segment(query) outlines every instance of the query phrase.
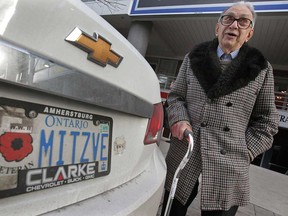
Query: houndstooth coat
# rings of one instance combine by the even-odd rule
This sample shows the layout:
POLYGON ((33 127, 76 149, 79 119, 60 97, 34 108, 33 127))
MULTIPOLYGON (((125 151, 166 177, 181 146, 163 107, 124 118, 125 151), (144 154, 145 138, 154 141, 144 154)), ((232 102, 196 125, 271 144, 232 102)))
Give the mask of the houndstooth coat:
MULTIPOLYGON (((273 137, 278 131, 278 115, 274 101, 274 83, 272 67, 258 50, 245 44, 241 48, 238 55, 222 73, 216 50, 218 45, 218 39, 198 45, 192 52, 186 55, 174 85, 168 97, 168 117, 170 126, 179 121, 186 120, 190 122, 193 128, 194 148, 192 155, 181 174, 175 196, 179 201, 185 204, 201 172, 202 173, 201 192, 201 210, 227 210, 234 205, 241 206, 249 203, 249 164, 258 155, 272 147, 273 137)), ((181 140, 171 137, 171 145, 166 157, 167 173, 165 188, 169 191, 174 173, 187 150, 187 143, 186 139, 181 140)))

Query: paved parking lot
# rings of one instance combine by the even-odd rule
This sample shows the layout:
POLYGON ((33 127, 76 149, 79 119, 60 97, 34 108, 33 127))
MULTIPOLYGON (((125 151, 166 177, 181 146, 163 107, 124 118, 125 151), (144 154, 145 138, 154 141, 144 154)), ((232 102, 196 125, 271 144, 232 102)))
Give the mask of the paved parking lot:
MULTIPOLYGON (((258 206, 250 203, 248 206, 242 207, 239 208, 237 213, 236 216, 287 216, 285 215, 281 215, 274 213, 273 212, 258 206)), ((185 216, 201 216, 200 203, 200 199, 199 194, 194 201, 188 209, 187 215, 185 216)), ((160 203, 160 205, 157 216, 160 216, 162 206, 160 203)))
MULTIPOLYGON (((253 165, 251 165, 250 170, 250 198, 251 202, 248 206, 240 207, 236 215, 237 216, 288 216, 288 175, 282 174, 253 165)), ((201 216, 200 205, 200 195, 199 192, 194 201, 188 209, 187 216, 201 216)), ((169 142, 162 141, 160 144, 160 148, 165 156, 167 152, 169 147, 169 142)), ((161 203, 159 209, 157 216, 159 216, 161 208, 161 203)))

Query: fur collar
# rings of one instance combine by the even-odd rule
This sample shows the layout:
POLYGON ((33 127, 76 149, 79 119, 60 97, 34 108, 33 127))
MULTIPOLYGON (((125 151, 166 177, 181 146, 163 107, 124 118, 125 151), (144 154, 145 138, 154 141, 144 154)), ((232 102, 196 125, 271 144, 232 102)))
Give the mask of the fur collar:
POLYGON ((267 68, 267 62, 261 52, 254 48, 250 47, 246 44, 242 46, 236 58, 232 60, 231 64, 226 68, 225 72, 221 72, 220 62, 217 55, 218 39, 216 38, 212 41, 203 43, 199 45, 193 50, 189 53, 189 57, 191 62, 191 67, 200 84, 206 93, 208 98, 213 99, 226 95, 243 87, 247 85, 251 81, 255 80, 261 70, 267 68))

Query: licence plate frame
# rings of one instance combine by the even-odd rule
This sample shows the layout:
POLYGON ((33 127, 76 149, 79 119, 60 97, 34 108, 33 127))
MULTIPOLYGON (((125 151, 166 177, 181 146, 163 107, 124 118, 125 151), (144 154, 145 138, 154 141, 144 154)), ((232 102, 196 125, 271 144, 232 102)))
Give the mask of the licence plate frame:
POLYGON ((0 186, 0 198, 56 187, 109 175, 111 168, 111 159, 112 137, 113 119, 110 117, 67 108, 33 103, 1 97, 0 102, 0 186))

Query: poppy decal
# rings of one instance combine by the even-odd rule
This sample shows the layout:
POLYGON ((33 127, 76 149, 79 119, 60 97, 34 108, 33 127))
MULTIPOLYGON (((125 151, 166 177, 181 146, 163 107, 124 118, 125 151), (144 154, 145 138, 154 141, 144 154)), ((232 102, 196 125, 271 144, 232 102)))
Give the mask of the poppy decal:
POLYGON ((22 160, 33 151, 32 141, 33 142, 31 135, 27 133, 6 132, 0 136, 0 152, 7 162, 11 162, 14 161, 18 162, 22 160))

